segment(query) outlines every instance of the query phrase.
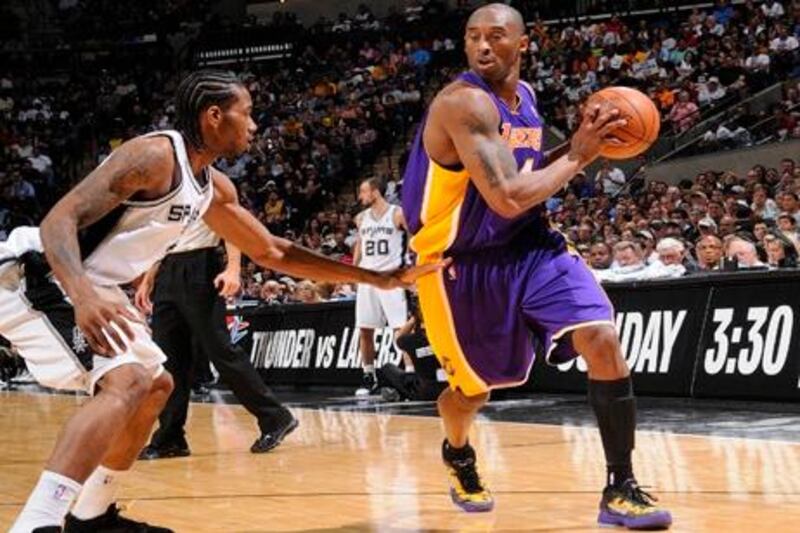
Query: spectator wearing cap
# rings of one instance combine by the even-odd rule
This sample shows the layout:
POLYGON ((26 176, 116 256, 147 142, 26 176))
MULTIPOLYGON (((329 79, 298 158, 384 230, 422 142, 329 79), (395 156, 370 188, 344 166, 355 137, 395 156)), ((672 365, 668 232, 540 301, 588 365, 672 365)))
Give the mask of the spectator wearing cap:
POLYGON ((701 237, 697 242, 695 246, 699 270, 702 271, 710 271, 719 270, 723 254, 723 244, 720 238, 713 234, 708 234, 701 237))
POLYGON ((668 237, 672 237, 678 239, 682 239, 682 229, 680 225, 676 222, 672 220, 666 220, 664 224, 664 229, 660 238, 668 237))
POLYGON ((634 238, 639 245, 642 251, 642 258, 645 264, 648 265, 652 264, 658 260, 658 254, 655 250, 656 244, 655 236, 647 229, 638 231, 634 234, 634 238))
POLYGON ((711 76, 706 84, 701 84, 698 94, 698 103, 702 106, 707 106, 714 105, 726 97, 726 89, 720 84, 719 79, 715 76, 711 76))

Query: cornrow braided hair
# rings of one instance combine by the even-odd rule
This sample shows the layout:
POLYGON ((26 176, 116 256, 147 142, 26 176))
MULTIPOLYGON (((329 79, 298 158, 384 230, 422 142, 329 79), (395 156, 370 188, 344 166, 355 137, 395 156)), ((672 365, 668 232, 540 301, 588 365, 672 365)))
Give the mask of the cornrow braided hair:
POLYGON ((182 80, 177 89, 175 97, 176 119, 176 129, 181 132, 192 146, 199 149, 204 147, 199 118, 200 113, 213 105, 218 105, 224 109, 235 97, 234 87, 242 86, 242 82, 233 72, 218 70, 199 70, 190 74, 182 80))

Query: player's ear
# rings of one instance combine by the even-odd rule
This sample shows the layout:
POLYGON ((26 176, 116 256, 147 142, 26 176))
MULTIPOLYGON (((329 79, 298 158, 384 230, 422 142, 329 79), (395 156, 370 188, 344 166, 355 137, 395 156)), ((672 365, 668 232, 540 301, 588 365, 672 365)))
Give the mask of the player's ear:
POLYGON ((217 127, 222 120, 223 116, 223 112, 221 108, 217 105, 211 105, 206 111, 206 115, 208 119, 210 124, 217 127))
POLYGON ((522 33, 524 34, 520 37, 520 52, 524 53, 527 52, 529 45, 529 37, 526 33, 522 33))

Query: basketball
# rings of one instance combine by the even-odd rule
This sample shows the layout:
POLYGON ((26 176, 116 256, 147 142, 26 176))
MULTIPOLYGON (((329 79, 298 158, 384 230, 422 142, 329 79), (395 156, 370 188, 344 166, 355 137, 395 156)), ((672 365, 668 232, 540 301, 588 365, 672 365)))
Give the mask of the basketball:
POLYGON ((612 106, 620 111, 620 116, 628 120, 627 125, 614 131, 613 135, 623 143, 619 145, 605 144, 601 151, 601 156, 610 159, 621 160, 635 157, 646 151, 657 138, 660 130, 660 114, 654 102, 645 94, 637 90, 627 87, 616 86, 603 89, 591 95, 587 101, 587 105, 597 104, 612 106))

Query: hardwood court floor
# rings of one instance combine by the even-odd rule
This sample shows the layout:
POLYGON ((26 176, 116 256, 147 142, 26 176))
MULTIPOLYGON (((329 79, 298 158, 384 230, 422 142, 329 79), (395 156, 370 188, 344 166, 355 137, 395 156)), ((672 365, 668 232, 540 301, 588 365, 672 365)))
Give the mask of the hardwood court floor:
MULTIPOLYGON (((435 418, 307 409, 295 410, 301 426, 279 449, 258 457, 247 450, 255 436, 254 422, 239 405, 193 405, 188 437, 194 454, 190 458, 138 463, 121 494, 129 515, 185 532, 248 532, 267 531, 374 532, 595 531, 596 504, 603 479, 603 462, 599 438, 593 428, 480 421, 472 440, 478 447, 482 468, 498 500, 495 512, 471 516, 457 511, 448 500, 444 470, 439 461, 440 427, 435 418)), ((800 443, 681 435, 663 432, 639 432, 635 459, 639 479, 660 495, 675 517, 674 532, 785 532, 800 531, 800 443)), ((1 393, 0 408, 0 531, 8 528, 33 485, 61 423, 83 399, 66 396, 1 393)))

